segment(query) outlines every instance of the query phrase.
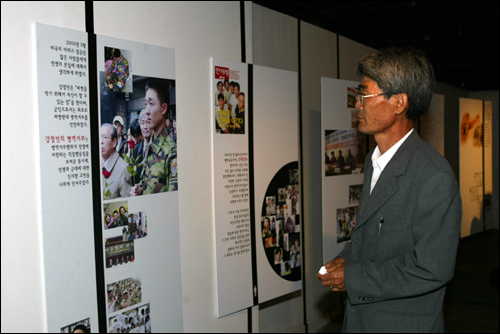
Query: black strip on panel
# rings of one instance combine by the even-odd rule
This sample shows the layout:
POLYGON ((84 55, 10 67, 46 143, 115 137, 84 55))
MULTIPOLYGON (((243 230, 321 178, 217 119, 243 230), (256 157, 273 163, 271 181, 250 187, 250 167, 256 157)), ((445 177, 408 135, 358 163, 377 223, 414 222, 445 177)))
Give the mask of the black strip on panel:
POLYGON ((256 244, 255 233, 256 233, 255 220, 255 189, 254 184, 255 180, 254 173, 254 148, 253 115, 253 65, 248 63, 248 93, 246 107, 248 111, 248 130, 249 136, 248 140, 249 144, 249 178, 250 214, 250 219, 252 259, 252 270, 254 293, 254 305, 258 305, 258 292, 257 269, 256 244))
MULTIPOLYGON (((300 198, 300 207, 302 211, 300 217, 302 229, 301 237, 302 251, 302 259, 305 259, 305 231, 306 227, 304 217, 305 217, 304 210, 304 179, 303 166, 304 168, 303 159, 303 138, 302 115, 302 85, 301 78, 302 80, 301 59, 301 21, 298 19, 298 80, 299 112, 298 118, 299 128, 299 155, 300 191, 302 195, 300 198)), ((302 288, 303 310, 303 321, 306 333, 308 333, 306 301, 306 261, 302 260, 302 288)))
POLYGON ((88 52, 89 94, 90 129, 91 137, 90 141, 91 149, 91 164, 92 186, 93 205, 94 227, 94 240, 95 262, 96 280, 97 300, 98 322, 99 332, 107 332, 106 310, 105 281, 104 270, 102 236, 102 215, 101 204, 100 181, 101 179, 100 158, 99 154, 100 150, 98 108, 97 69, 96 36, 94 32, 94 12, 93 1, 85 1, 85 9, 86 31, 88 35, 88 52))

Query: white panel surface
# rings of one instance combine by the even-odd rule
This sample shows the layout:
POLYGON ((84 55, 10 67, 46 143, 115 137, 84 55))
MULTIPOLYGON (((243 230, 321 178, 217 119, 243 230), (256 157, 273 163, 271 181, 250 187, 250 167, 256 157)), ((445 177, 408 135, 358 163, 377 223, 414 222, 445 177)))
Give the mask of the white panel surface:
MULTIPOLYGON (((328 166, 325 161, 325 157, 323 152, 322 157, 322 167, 321 171, 322 176, 323 220, 323 262, 325 263, 331 260, 340 253, 344 247, 344 242, 351 242, 347 241, 338 243, 337 218, 337 209, 340 209, 357 206, 354 204, 350 203, 349 191, 349 187, 363 184, 363 174, 349 174, 326 176, 325 169, 328 166)), ((352 111, 355 110, 353 106, 348 107, 348 88, 357 87, 359 82, 325 78, 321 78, 322 131, 321 133, 322 141, 321 151, 325 152, 325 131, 338 130, 354 130, 352 122, 352 111)), ((347 154, 346 149, 344 149, 343 155, 346 160, 347 154)), ((356 151, 351 153, 355 155, 356 151)))
POLYGON ((261 226, 262 206, 269 184, 277 172, 285 165, 291 162, 298 161, 299 157, 298 118, 298 80, 297 73, 288 71, 280 70, 259 66, 254 66, 253 80, 254 94, 253 100, 254 106, 253 110, 254 144, 255 205, 256 247, 257 260, 258 282, 259 289, 258 294, 260 303, 297 290, 301 289, 301 281, 288 281, 277 275, 271 266, 266 256, 262 242, 262 231, 261 226))
POLYGON ((47 312, 47 324, 49 332, 59 332, 63 328, 86 319, 91 331, 98 332, 95 268, 92 190, 92 181, 90 177, 90 129, 88 92, 89 88, 87 62, 87 33, 41 24, 37 24, 37 65, 39 133, 37 140, 40 150, 41 206, 42 210, 44 270, 45 291, 47 312))

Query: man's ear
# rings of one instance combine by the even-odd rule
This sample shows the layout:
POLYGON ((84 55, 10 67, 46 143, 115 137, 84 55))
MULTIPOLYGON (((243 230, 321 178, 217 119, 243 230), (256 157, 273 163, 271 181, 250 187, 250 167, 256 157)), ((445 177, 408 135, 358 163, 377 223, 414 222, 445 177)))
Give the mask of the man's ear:
POLYGON ((113 139, 113 146, 116 150, 117 142, 118 140, 117 139, 113 139))
POLYGON ((401 115, 402 114, 407 110, 409 105, 408 102, 408 95, 405 93, 399 93, 392 96, 395 100, 395 112, 397 115, 401 115))
POLYGON ((167 109, 168 111, 168 107, 167 103, 163 103, 162 106, 162 115, 166 115, 167 109))

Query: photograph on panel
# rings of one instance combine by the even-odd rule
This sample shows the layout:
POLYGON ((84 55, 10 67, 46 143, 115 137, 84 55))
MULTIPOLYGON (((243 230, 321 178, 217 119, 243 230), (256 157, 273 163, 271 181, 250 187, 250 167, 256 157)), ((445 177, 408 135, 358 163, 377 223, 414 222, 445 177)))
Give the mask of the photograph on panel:
POLYGON ((147 303, 116 315, 108 318, 108 328, 109 332, 114 333, 151 333, 151 324, 150 305, 151 304, 147 303))
POLYGON ((286 189, 286 198, 287 208, 290 208, 289 213, 293 215, 295 215, 299 214, 299 187, 298 183, 293 185, 288 185, 286 189))
POLYGON ((291 274, 291 263, 290 261, 286 261, 281 263, 281 276, 283 276, 291 274))
POLYGON ((355 103, 356 105, 356 95, 358 91, 358 88, 356 87, 347 87, 347 108, 356 108, 355 103))
POLYGON ((358 205, 360 200, 363 184, 358 184, 360 185, 350 185, 349 188, 349 205, 358 205))
POLYGON ((324 153, 325 159, 325 176, 331 176, 353 174, 360 174, 364 172, 364 163, 366 148, 366 136, 357 130, 325 130, 325 149, 324 153))
POLYGON ((121 235, 109 238, 105 238, 105 245, 106 267, 107 269, 120 266, 126 264, 134 262, 135 258, 134 249, 134 244, 133 240, 127 240, 127 227, 122 227, 123 234, 121 235))
POLYGON ((142 290, 140 277, 134 277, 121 280, 117 282, 113 283, 107 285, 108 301, 108 314, 110 314, 137 304, 142 302, 142 290))
POLYGON ((275 196, 269 196, 267 197, 266 198, 266 202, 267 206, 266 207, 266 214, 269 215, 275 215, 276 213, 276 205, 275 196))
POLYGON ((301 263, 301 259, 300 240, 300 233, 295 233, 293 234, 289 234, 289 239, 290 257, 292 266, 291 268, 299 267, 301 263))
POLYGON ((349 207, 345 208, 337 209, 337 243, 347 242, 351 240, 351 235, 352 231, 356 225, 358 206, 354 207, 349 207))
POLYGON ((214 78, 215 88, 214 97, 216 112, 215 126, 217 134, 245 134, 245 92, 241 91, 239 72, 225 67, 215 66, 215 80, 214 78))
POLYGON ((278 202, 285 202, 286 200, 286 188, 278 188, 278 202))
POLYGON ((100 77, 101 141, 102 191, 104 200, 174 191, 178 190, 178 181, 176 113, 175 80, 157 78, 135 75, 132 84, 133 90, 129 92, 106 90, 106 77, 105 72, 99 72, 100 77))
POLYGON ((129 93, 133 92, 133 87, 131 71, 132 61, 132 51, 110 47, 105 47, 104 55, 105 55, 104 63, 105 73, 105 89, 109 91, 129 93))
POLYGON ((282 248, 278 248, 274 250, 274 264, 279 264, 283 262, 283 250, 282 248))
POLYGON ((61 328, 61 333, 90 333, 91 331, 90 318, 86 318, 86 319, 79 321, 67 326, 61 328))
POLYGON ((298 169, 290 169, 289 172, 289 183, 292 184, 298 184, 299 182, 299 174, 298 169))
POLYGON ((104 229, 107 230, 119 227, 128 226, 128 201, 119 201, 117 202, 109 202, 103 204, 104 224, 104 229))

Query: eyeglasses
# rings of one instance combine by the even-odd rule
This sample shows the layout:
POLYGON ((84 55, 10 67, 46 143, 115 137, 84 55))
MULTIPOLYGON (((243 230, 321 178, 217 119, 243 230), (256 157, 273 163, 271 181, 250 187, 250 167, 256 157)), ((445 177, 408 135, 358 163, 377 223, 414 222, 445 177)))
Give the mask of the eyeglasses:
POLYGON ((364 99, 372 97, 380 96, 385 95, 389 95, 386 93, 376 94, 368 95, 364 95, 360 92, 359 92, 357 93, 356 94, 356 101, 359 102, 360 106, 363 106, 364 104, 364 99))

